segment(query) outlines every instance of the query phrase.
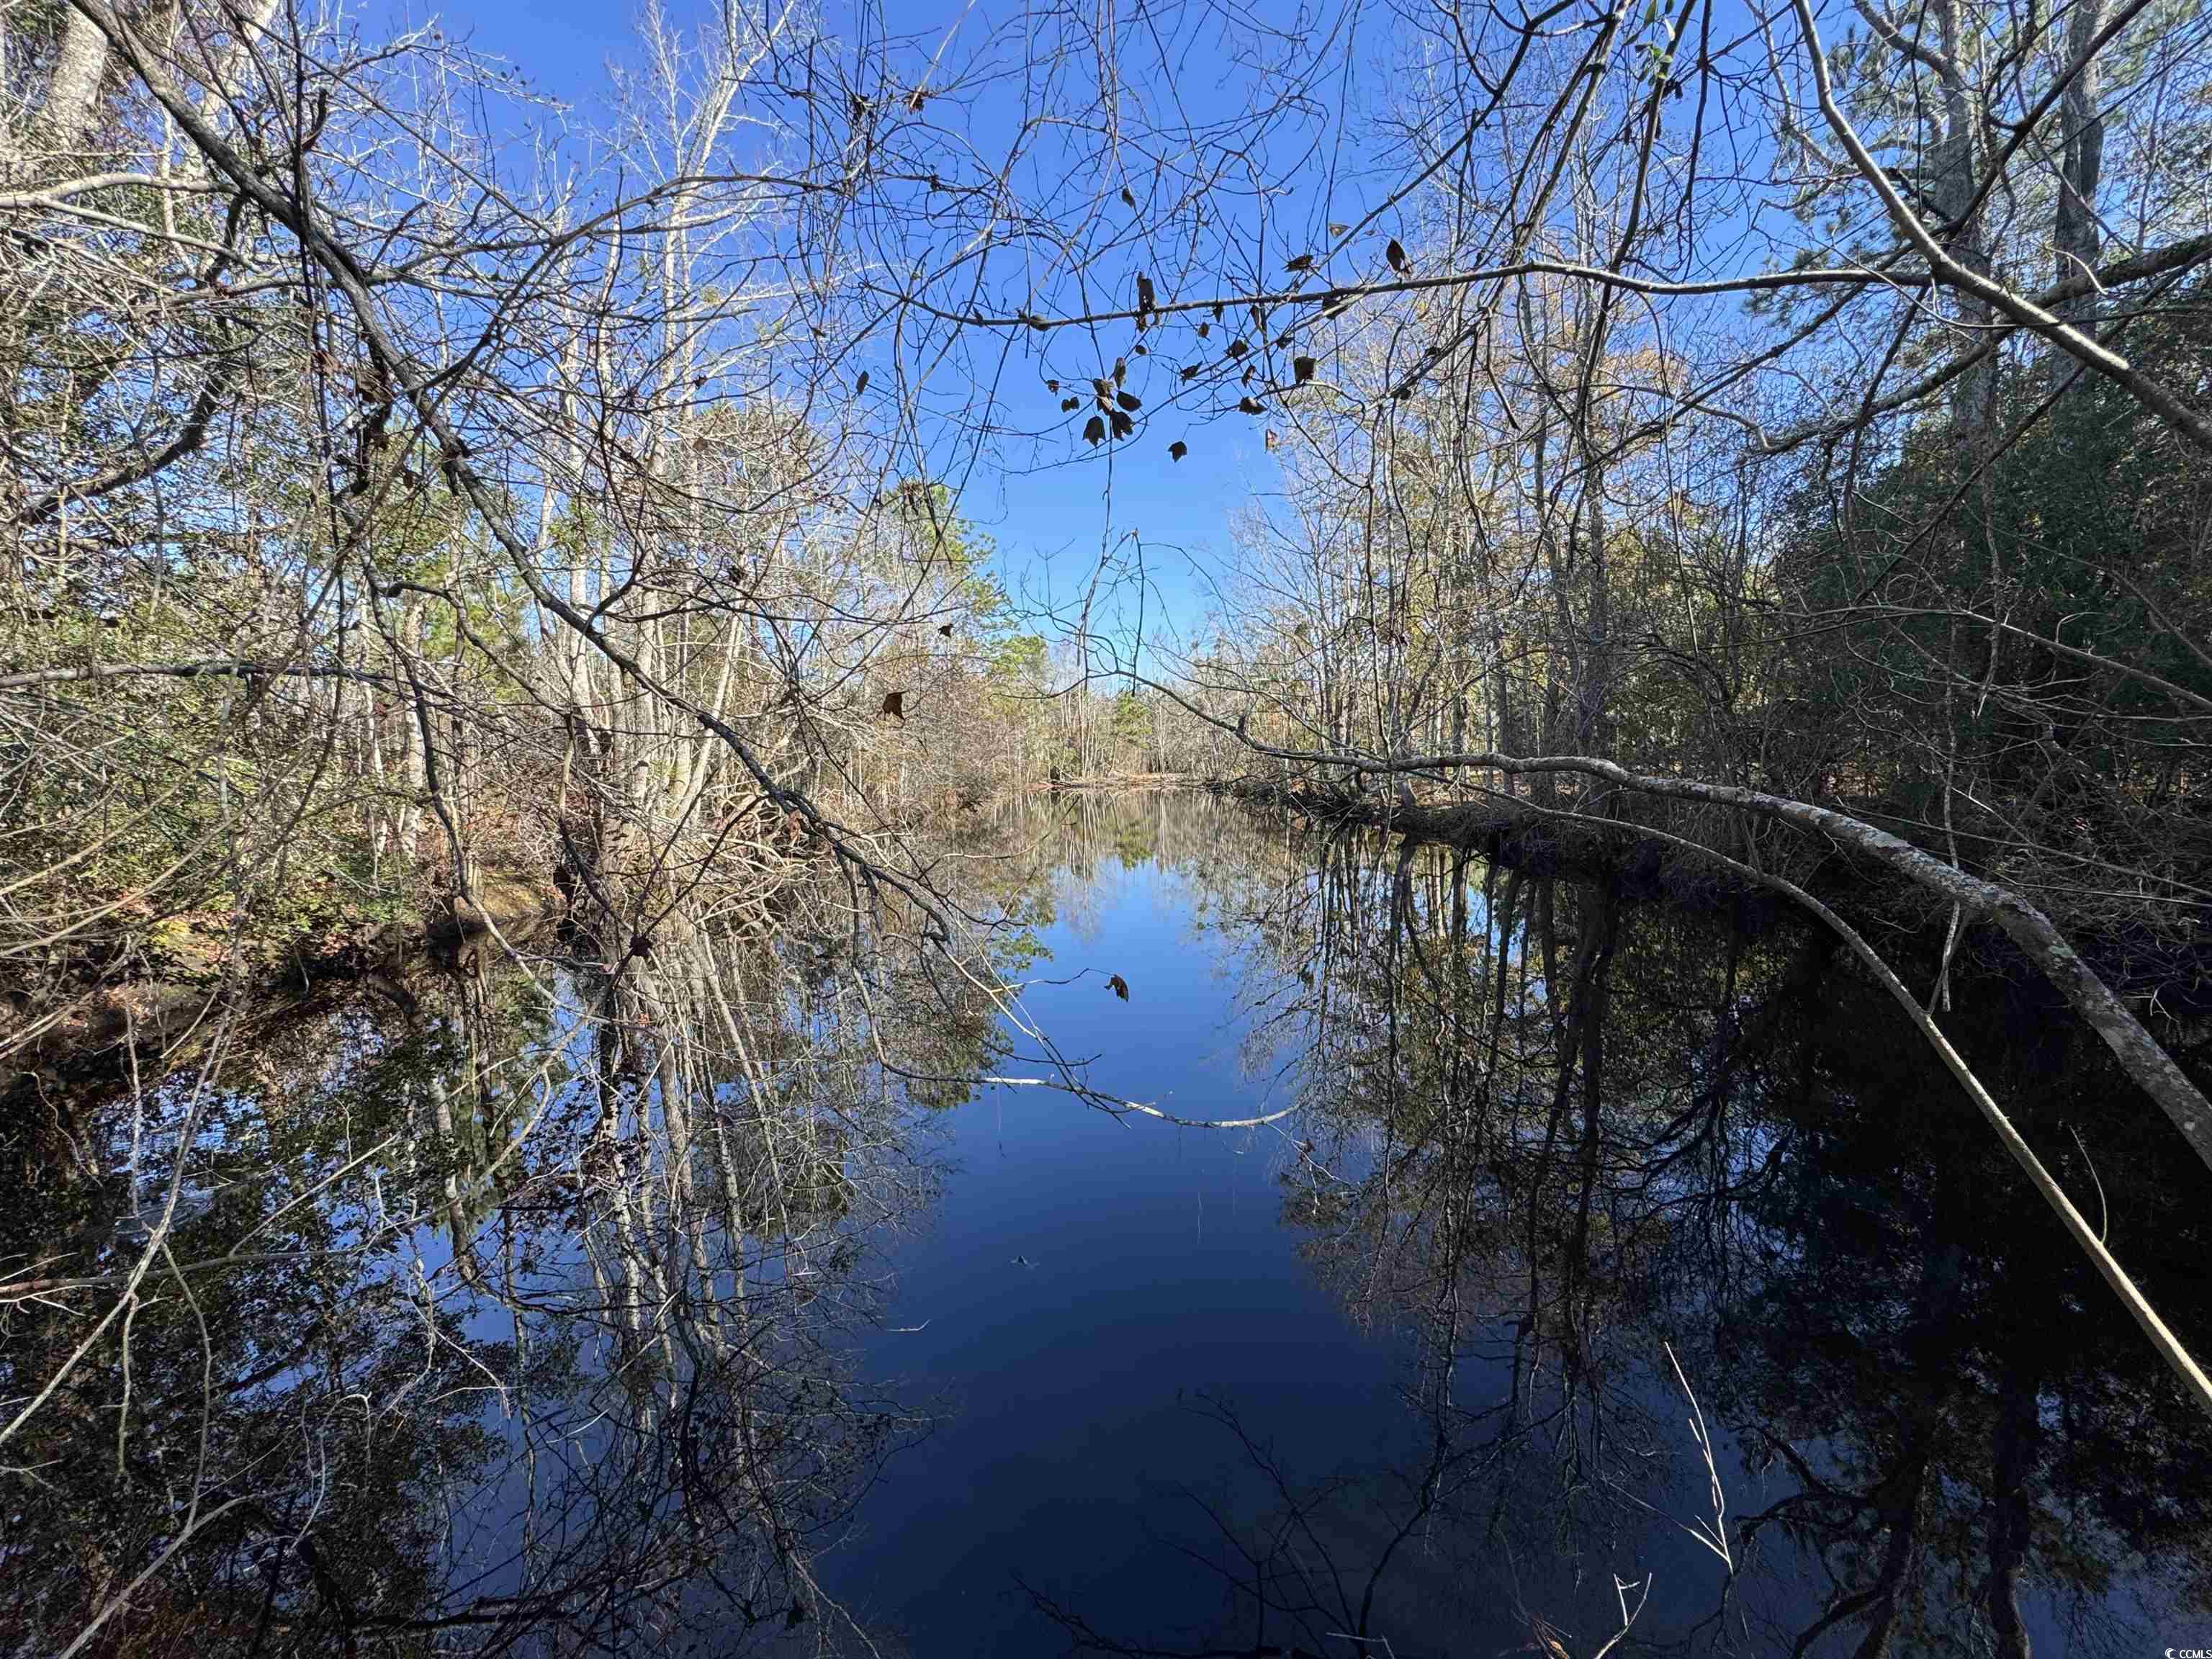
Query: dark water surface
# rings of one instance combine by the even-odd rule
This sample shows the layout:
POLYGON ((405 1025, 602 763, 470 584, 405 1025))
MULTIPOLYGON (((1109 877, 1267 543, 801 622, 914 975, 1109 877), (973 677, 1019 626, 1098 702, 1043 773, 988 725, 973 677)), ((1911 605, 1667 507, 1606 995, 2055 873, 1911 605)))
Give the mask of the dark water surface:
MULTIPOLYGON (((0 1650, 117 1652, 599 1652, 1562 1654, 1631 1653, 2149 1654, 2212 1641, 2212 1433, 1881 994, 1793 924, 1624 901, 1601 884, 1262 827, 1202 798, 1084 801, 978 830, 949 868, 1023 995, 1011 1019, 928 956, 833 930, 776 957, 734 945, 664 951, 641 1002, 544 957, 533 975, 483 961, 242 1024, 142 1097, 58 1074, 18 1088, 0 1198, 0 1391, 7 1401, 0 1650), (1224 1130, 1108 1108, 1120 1098, 1188 1121, 1273 1120, 1224 1130)), ((2166 1124, 2024 988, 1966 975, 1948 1028, 2189 1344, 2212 1349, 2211 1185, 2166 1124)))

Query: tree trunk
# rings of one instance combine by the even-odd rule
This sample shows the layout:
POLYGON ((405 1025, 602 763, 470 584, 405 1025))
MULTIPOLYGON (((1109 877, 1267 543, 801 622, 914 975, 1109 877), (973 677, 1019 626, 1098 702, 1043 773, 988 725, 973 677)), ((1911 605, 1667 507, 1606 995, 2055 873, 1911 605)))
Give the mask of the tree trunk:
MULTIPOLYGON (((2096 210, 2104 142, 2104 124, 2097 108, 2101 81, 2100 66, 2088 49, 2105 21, 2105 0, 2075 0, 2068 33, 2068 70, 2071 75, 2059 106, 2061 146, 2053 233, 2057 280, 2063 284, 2094 270, 2103 248, 2096 210)), ((2093 339, 2099 336, 2099 296, 2094 287, 2077 296, 2060 301, 2053 308, 2057 315, 2093 339)), ((2054 391, 2073 380, 2073 388, 2063 395, 2070 400, 2079 392, 2087 374, 2069 355, 2055 344, 2049 349, 2049 368, 2054 391)))
POLYGON ((110 44, 101 28, 85 14, 71 9, 66 14, 64 33, 39 125, 40 135, 52 151, 71 155, 82 150, 96 117, 100 90, 106 74, 110 44))

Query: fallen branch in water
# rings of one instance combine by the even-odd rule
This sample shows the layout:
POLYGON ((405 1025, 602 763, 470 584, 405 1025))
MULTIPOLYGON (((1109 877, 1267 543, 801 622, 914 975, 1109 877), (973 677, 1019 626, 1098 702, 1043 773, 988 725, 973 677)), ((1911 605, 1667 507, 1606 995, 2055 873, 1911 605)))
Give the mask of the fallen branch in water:
MULTIPOLYGON (((1821 900, 1785 878, 1762 872, 1694 841, 1662 830, 1644 830, 1641 832, 1727 866, 1741 878, 1790 898, 1825 923, 1883 986, 1962 1086, 2007 1150, 2200 1407, 2212 1413, 2212 1382, 2076 1207, 1923 1006, 1865 938, 1821 900)), ((1562 811, 1559 817, 1588 821, 1587 815, 1562 811)))
MULTIPOLYGON (((1273 759, 1380 775, 1488 770, 1510 775, 1565 774, 1589 776, 1637 794, 1728 807, 1808 830, 1877 861, 1960 908, 1966 915, 1987 916, 1997 924, 2105 1042, 2125 1071, 2164 1112, 2209 1170, 2212 1169, 2212 1105, 2042 911, 2014 890, 1954 866, 1896 836, 1836 810, 1740 787, 1637 774, 1609 761, 1583 756, 1516 757, 1488 750, 1388 760, 1279 748, 1255 739, 1239 727, 1196 708, 1169 687, 1132 676, 1133 680, 1172 699, 1200 718, 1235 734, 1248 749, 1273 759)), ((1580 815, 1531 803, 1534 810, 1571 818, 1580 815)), ((1626 825, 1633 833, 1659 835, 1640 825, 1626 825)))
POLYGON ((1235 1129, 1263 1127, 1278 1121, 1300 1109, 1297 1103, 1273 1113, 1249 1118, 1226 1120, 1188 1119, 1172 1115, 1147 1103, 1113 1097, 1076 1082, 999 1075, 986 1075, 972 1079, 978 1084, 1059 1090, 1112 1113, 1138 1113, 1180 1127, 1208 1129, 1235 1129))

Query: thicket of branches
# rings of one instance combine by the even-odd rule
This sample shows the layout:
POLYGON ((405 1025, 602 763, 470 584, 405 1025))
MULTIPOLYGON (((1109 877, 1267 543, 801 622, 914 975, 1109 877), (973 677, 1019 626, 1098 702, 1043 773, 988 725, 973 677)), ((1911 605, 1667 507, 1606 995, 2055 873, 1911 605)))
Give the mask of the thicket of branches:
MULTIPOLYGON (((1247 526, 1244 603, 1199 677, 1248 702, 1272 743, 1401 762, 1471 750, 1587 757, 1835 805, 1972 869, 1995 873, 2081 927, 2188 936, 2200 922, 2204 826, 2188 804, 2208 702, 2199 505, 2205 483, 2203 135, 2202 16, 2076 5, 2057 13, 1940 6, 1893 17, 1867 5, 1830 28, 1785 8, 1735 43, 1716 41, 1696 9, 1645 23, 1644 71, 1595 79, 1601 45, 1522 73, 1573 106, 1536 136, 1503 116, 1482 124, 1483 85, 1424 89, 1416 131, 1468 136, 1486 167, 1462 155, 1408 197, 1412 278, 1342 317, 1312 383, 1281 400, 1285 489, 1247 526)), ((1703 830, 1741 850, 1771 832, 1743 821, 1703 830)))
POLYGON ((869 398, 853 195, 889 161, 855 160, 846 57, 801 13, 736 14, 698 40, 653 13, 601 125, 535 151, 494 140, 499 125, 557 116, 434 26, 380 40, 264 2, 248 8, 14 7, 5 16, 13 100, 6 129, 6 538, 0 636, 9 827, 0 944, 15 983, 34 999, 58 977, 163 969, 192 937, 259 938, 274 949, 392 910, 470 908, 488 871, 556 878, 614 961, 698 881, 756 882, 808 857, 831 855, 862 885, 907 879, 902 832, 1065 771, 1150 765, 1160 746, 1151 711, 1097 691, 1047 705, 1070 671, 992 578, 988 548, 914 440, 869 398))
MULTIPOLYGON (((1905 878, 1945 946, 1991 927, 2027 953, 2209 1164, 2212 1104, 2114 981, 2191 965, 2208 883, 2202 756, 2212 672, 2203 502, 2212 465, 2207 13, 2174 0, 1718 4, 1346 5, 1282 25, 1198 5, 970 14, 908 37, 878 12, 726 6, 692 27, 649 9, 633 68, 571 115, 434 25, 390 34, 277 0, 10 0, 0 15, 0 940, 12 1061, 80 1030, 84 989, 186 966, 213 989, 187 1040, 216 1076, 240 988, 312 941, 434 910, 509 937, 495 890, 516 871, 566 888, 577 1017, 609 1044, 595 1122, 634 1152, 574 1173, 613 1213, 609 1237, 683 1240, 690 1265, 655 1288, 707 1313, 680 1360, 665 1334, 657 1413, 751 1353, 713 1289, 768 1210, 805 1212, 775 1154, 815 1121, 757 1060, 837 939, 826 996, 874 1044, 902 985, 973 1036, 1003 1004, 983 904, 943 875, 944 826, 994 793, 1092 773, 1236 769, 1351 781, 1384 815, 1443 799, 1638 823, 1804 901, 1833 848, 1905 878), (1227 469, 1240 433, 1281 468, 1246 514, 1207 626, 1180 640, 1147 622, 1161 548, 1118 527, 1115 492, 1129 468, 1227 469), (991 477, 1054 468, 1103 498, 1096 557, 1054 593, 1005 592, 976 527, 991 477)), ((96 1331, 10 1382, 3 1445, 133 1320, 166 1248, 186 1180, 173 1171, 130 1266, 25 1268, 96 1331)), ((97 1138, 50 1077, 15 1081, 32 1154, 63 1164, 97 1138)), ((205 1127, 194 1093, 154 1115, 183 1170, 205 1127)), ((798 1606, 804 1561, 768 1518, 763 1572, 798 1606)), ((149 1190, 132 1133, 131 1213, 149 1190)))
MULTIPOLYGON (((430 865, 459 896, 487 856, 560 866, 630 921, 633 885, 790 825, 880 873, 898 824, 1055 772, 1221 766, 1231 738, 1514 793, 1510 775, 1450 756, 1576 757, 1834 806, 2094 932, 2172 938, 2194 930, 2205 849, 2192 766, 2210 696, 2197 526, 2204 472, 2205 19, 2171 5, 1774 7, 1386 12, 1215 40, 1181 11, 1103 32, 1072 14, 905 40, 867 15, 732 12, 696 39, 654 12, 594 129, 562 128, 497 64, 430 28, 386 40, 259 2, 149 12, 70 4, 10 15, 8 629, 14 958, 107 931, 119 912, 236 901, 321 830, 334 872, 430 865), (999 590, 961 498, 989 468, 1103 465, 1133 446, 1206 469, 1256 420, 1282 478, 1249 509, 1214 618, 1157 688, 1116 695, 1111 676, 1164 655, 1102 615, 1144 568, 1111 539, 1072 601, 1042 611, 999 590), (1176 92, 1201 49, 1231 66, 1201 112, 1176 92), (535 115, 558 144, 499 139, 535 115), (1048 718, 1044 693, 1098 688, 1048 718)), ((1712 801, 1689 828, 1732 852, 1790 865, 1772 815, 1712 801)), ((1619 811, 1618 789, 1533 781, 1542 801, 1619 811)))

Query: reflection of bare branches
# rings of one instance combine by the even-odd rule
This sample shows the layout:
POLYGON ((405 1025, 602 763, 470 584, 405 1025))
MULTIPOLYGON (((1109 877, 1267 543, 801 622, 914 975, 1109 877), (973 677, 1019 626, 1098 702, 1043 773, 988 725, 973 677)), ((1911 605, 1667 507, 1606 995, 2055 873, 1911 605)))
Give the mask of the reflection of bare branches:
MULTIPOLYGON (((1317 835, 1277 866, 1273 893, 1247 877, 1218 923, 1257 966, 1243 991, 1264 1054, 1287 1054, 1303 1117, 1283 1174, 1284 1211, 1353 1320, 1410 1344, 1401 1480, 1447 1457, 1447 1498, 1424 1523, 1423 1549, 1466 1552, 1471 1579, 1543 1616, 1570 1652, 1596 1645, 1632 1606, 1637 1642, 1668 1650, 1790 1648, 1977 1627, 2009 1651, 2033 1598, 2069 1573, 2034 1546, 2053 1484, 2108 1479, 2055 1459, 2046 1432, 2051 1381, 2016 1349, 2050 1342, 1978 1309, 1990 1291, 1962 1287, 1963 1262, 2002 1249, 2008 1282, 2043 1282, 2045 1239, 1978 1205, 1972 1221, 1881 1198, 1896 1161, 1933 1160, 1928 1193, 1956 1192, 1964 1130, 1945 1076, 1917 1063, 1910 1030, 1869 1045, 1885 1015, 1830 968, 1826 946, 1789 930, 1763 937, 1688 912, 1628 903, 1596 877, 1469 868, 1465 854, 1317 835), (1543 1573, 1648 1516, 1619 1571, 1627 1601, 1599 1612, 1543 1573), (1734 1519, 1729 1494, 1770 1467, 1801 1489, 1734 1519), (1869 1263, 1895 1257, 1915 1273, 1869 1304, 1869 1263), (1714 1360, 1693 1390, 1688 1343, 1718 1326, 1714 1360), (1720 1577, 1685 1571, 1669 1538, 1689 1541, 1720 1577), (1830 1048, 1823 1021, 1848 996, 1847 1037, 1830 1048), (1929 1091, 1907 1133, 1894 1103, 1929 1091), (1939 1561, 1969 1589, 1934 1594, 1939 1561)), ((2126 1393, 2146 1389, 2169 1419, 2181 1402, 2131 1367, 2126 1393)), ((2091 1280, 2095 1310, 2118 1316, 2091 1280)))
POLYGON ((1342 1475, 1302 1482, 1291 1473, 1271 1445, 1255 1436, 1228 1402, 1201 1395, 1193 1410, 1218 1425, 1237 1444, 1262 1491, 1249 1517, 1188 1486, 1177 1489, 1185 1502, 1206 1518, 1214 1543, 1232 1559, 1177 1540, 1170 1546, 1223 1584, 1227 1603, 1218 1632, 1245 1632, 1243 1645, 1152 1645, 1101 1631, 1082 1613, 1022 1580, 1033 1605, 1063 1628, 1078 1652, 1195 1659, 1217 1655, 1318 1651, 1333 1641, 1387 1642, 1375 1628, 1377 1592, 1387 1583, 1393 1559, 1433 1514, 1446 1469, 1431 1468, 1399 1512, 1381 1509, 1380 1548, 1364 1559, 1345 1534, 1345 1523, 1354 1512, 1376 1505, 1382 1495, 1361 1481, 1342 1475))
MULTIPOLYGON (((10 1295, 8 1373, 30 1384, 9 1413, 37 1548, 15 1555, 8 1574, 40 1595, 0 1620, 10 1644, 158 1647, 179 1620, 253 1646, 350 1650, 364 1641, 434 1637, 442 1649, 578 1651, 638 1629, 713 1629, 723 1644, 807 1626, 823 1644, 868 1643, 816 1583, 811 1561, 842 1534, 874 1468, 927 1425, 856 1385, 849 1351, 877 1306, 865 1239, 931 1191, 901 1133, 903 1098, 876 1058, 901 1006, 896 977, 840 980, 738 929, 664 923, 660 948, 614 975, 516 973, 476 961, 416 981, 406 1024, 382 1004, 350 1005, 299 1033, 288 1060, 264 1051, 265 1099, 223 1082, 231 1056, 220 1041, 185 1079, 123 1099, 118 1170, 131 1199, 155 1193, 142 1245, 114 1267, 94 1209, 88 1272, 62 1255, 10 1295), (80 1443, 88 1428, 118 1449, 105 1474, 80 1443), (72 1598, 57 1552, 87 1564, 72 1598)), ((82 1121, 112 1126, 117 1105, 92 1101, 82 1121)))

